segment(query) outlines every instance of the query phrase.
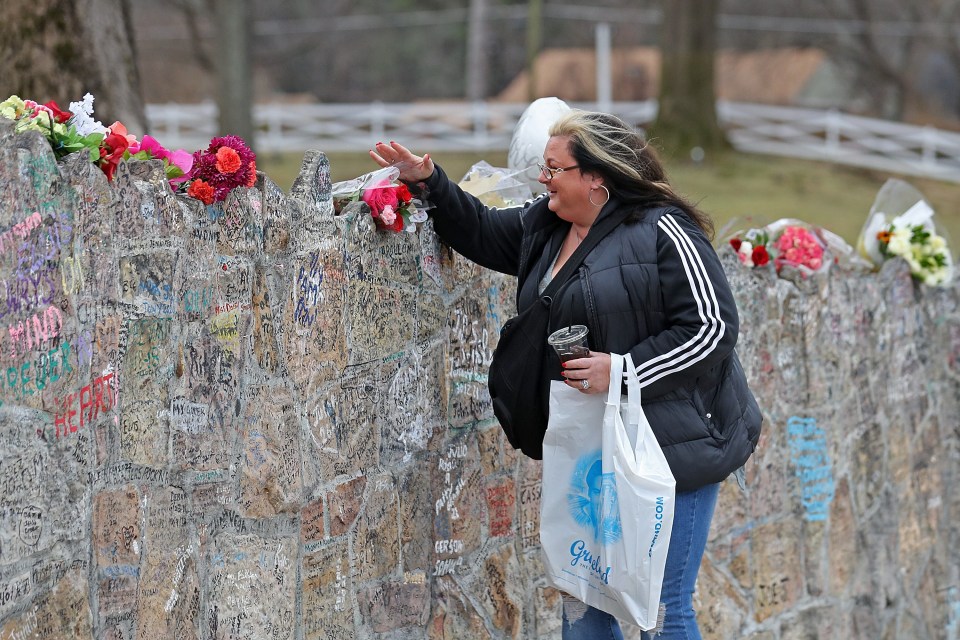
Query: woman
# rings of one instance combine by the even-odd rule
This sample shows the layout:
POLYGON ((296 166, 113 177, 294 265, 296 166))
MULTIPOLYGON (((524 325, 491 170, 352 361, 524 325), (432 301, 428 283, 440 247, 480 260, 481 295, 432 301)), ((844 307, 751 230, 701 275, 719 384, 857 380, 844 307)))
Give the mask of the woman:
MULTIPOLYGON (((434 205, 433 218, 436 231, 455 251, 488 268, 518 276, 518 310, 534 303, 541 292, 591 230, 596 220, 627 207, 631 215, 598 243, 569 282, 558 291, 551 307, 551 329, 580 324, 589 326, 590 356, 556 365, 556 377, 585 394, 605 394, 609 385, 610 353, 631 353, 642 386, 644 409, 677 481, 674 521, 661 596, 662 625, 643 637, 700 639, 691 600, 721 481, 751 454, 759 436, 760 416, 733 350, 738 334, 738 317, 731 291, 710 240, 712 224, 709 218, 672 191, 658 158, 642 137, 613 115, 572 110, 552 125, 539 178, 548 194, 521 207, 491 210, 452 183, 428 155, 417 156, 398 143, 380 143, 369 154, 381 166, 398 166, 401 180, 415 184, 434 205), (530 268, 519 274, 521 246, 532 246, 530 268), (541 240, 524 245, 525 237, 536 232, 541 240)), ((563 608, 563 639, 622 637, 617 619, 567 596, 563 608)))

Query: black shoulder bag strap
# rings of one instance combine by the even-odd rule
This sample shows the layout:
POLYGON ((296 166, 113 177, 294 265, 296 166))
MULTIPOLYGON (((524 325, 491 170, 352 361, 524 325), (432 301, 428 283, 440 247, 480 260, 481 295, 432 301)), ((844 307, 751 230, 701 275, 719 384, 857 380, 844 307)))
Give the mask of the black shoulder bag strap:
POLYGON ((630 207, 621 207, 598 221, 535 302, 504 324, 489 370, 488 383, 494 413, 511 445, 531 458, 542 459, 542 439, 547 427, 549 396, 549 380, 544 370, 547 331, 549 326, 552 298, 563 284, 570 278, 593 248, 630 214, 630 207))

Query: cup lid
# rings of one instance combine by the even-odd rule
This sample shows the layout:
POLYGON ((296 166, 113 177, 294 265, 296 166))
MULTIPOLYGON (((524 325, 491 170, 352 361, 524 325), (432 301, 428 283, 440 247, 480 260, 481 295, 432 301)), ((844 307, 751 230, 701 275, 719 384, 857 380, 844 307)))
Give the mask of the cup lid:
POLYGON ((582 340, 588 333, 588 328, 583 325, 574 325, 557 330, 548 337, 548 344, 564 344, 578 342, 582 340))

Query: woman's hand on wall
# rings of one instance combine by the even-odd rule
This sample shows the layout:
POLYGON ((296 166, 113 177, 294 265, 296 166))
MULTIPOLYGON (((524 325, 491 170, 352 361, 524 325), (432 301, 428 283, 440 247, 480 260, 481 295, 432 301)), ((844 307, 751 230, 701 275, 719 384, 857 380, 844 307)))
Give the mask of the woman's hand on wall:
POLYGON ((395 166, 400 170, 399 179, 405 182, 414 183, 426 180, 431 176, 434 170, 434 164, 428 153, 421 157, 414 154, 401 144, 392 141, 388 144, 380 142, 376 144, 375 149, 369 151, 371 158, 382 167, 395 166))

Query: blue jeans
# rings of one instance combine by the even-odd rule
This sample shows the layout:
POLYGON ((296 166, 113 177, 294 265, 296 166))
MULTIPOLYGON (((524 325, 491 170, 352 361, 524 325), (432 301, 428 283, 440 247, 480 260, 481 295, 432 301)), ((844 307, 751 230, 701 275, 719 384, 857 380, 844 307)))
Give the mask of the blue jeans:
MULTIPOLYGON (((707 540, 720 485, 713 484, 692 491, 676 493, 674 520, 665 568, 665 575, 661 591, 662 625, 658 628, 642 634, 643 640, 701 640, 692 600, 698 573, 707 540)), ((564 594, 562 636, 563 640, 596 640, 605 639, 622 640, 623 636, 617 620, 611 615, 584 604, 564 594)))

